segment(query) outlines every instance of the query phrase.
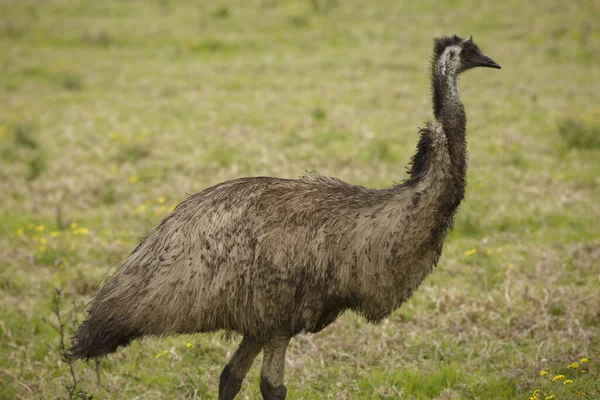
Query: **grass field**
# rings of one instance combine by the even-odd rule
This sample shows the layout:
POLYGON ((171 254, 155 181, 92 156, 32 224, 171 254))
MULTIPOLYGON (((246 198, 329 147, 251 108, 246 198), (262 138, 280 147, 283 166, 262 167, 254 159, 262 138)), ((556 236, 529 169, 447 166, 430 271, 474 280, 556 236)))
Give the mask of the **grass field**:
MULTIPOLYGON (((409 302, 379 325, 372 325, 350 312, 319 334, 293 338, 288 354, 286 376, 290 399, 600 399, 600 23, 600 4, 594 1, 494 2, 459 0, 437 2, 301 0, 174 1, 0 0, 0 399, 68 398, 73 379, 68 366, 61 358, 56 305, 67 341, 104 276, 113 272, 143 234, 189 194, 230 178, 261 175, 296 177, 312 170, 363 186, 384 187, 405 178, 405 166, 416 147, 417 129, 431 116, 428 71, 433 36, 444 34, 472 35, 489 56, 503 66, 501 71, 477 70, 461 76, 461 95, 467 109, 470 161, 467 193, 439 265, 409 302)), ((126 399, 216 398, 219 373, 239 338, 227 341, 218 334, 144 340, 101 361, 99 387, 94 363, 74 363, 80 397, 126 399)), ((240 394, 240 399, 258 399, 259 356, 240 394)))

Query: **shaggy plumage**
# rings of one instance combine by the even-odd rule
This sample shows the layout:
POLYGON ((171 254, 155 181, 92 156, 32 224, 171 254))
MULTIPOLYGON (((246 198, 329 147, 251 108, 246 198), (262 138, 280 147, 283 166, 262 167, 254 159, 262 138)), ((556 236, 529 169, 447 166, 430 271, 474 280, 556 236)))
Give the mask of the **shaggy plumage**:
POLYGON ((219 399, 233 399, 257 354, 263 349, 265 357, 261 374, 261 390, 265 399, 284 399, 286 390, 283 384, 283 361, 289 338, 303 332, 317 332, 334 321, 345 309, 353 310, 372 322, 380 321, 407 300, 436 265, 457 209, 464 195, 466 182, 466 116, 456 88, 457 74, 471 67, 467 60, 480 53, 473 41, 454 36, 435 39, 432 67, 432 83, 435 123, 428 123, 421 131, 416 153, 412 159, 407 180, 388 189, 376 190, 349 184, 334 178, 312 175, 295 180, 265 177, 243 178, 218 184, 188 198, 147 235, 100 291, 92 302, 88 316, 76 333, 71 350, 72 357, 87 359, 113 352, 136 338, 223 330, 244 334, 243 341, 221 376, 219 399))

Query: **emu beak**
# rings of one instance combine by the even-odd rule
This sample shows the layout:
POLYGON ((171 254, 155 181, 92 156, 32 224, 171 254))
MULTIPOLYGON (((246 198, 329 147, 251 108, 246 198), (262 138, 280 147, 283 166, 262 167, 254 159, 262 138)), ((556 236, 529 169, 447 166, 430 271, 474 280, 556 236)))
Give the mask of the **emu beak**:
POLYGON ((501 66, 495 62, 490 58, 484 55, 477 55, 472 58, 471 63, 476 67, 486 67, 498 69, 501 69, 501 66))

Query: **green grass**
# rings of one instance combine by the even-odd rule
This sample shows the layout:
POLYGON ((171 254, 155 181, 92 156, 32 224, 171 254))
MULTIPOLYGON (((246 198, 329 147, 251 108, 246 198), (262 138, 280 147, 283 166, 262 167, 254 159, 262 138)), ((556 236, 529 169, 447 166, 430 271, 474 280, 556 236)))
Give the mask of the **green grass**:
POLYGON ((570 149, 595 150, 600 149, 600 117, 593 125, 579 119, 569 118, 561 121, 558 127, 558 133, 564 141, 567 148, 570 149))
MULTIPOLYGON (((470 34, 503 69, 499 71, 477 70, 461 76, 460 87, 469 120, 467 137, 470 155, 467 194, 438 266, 409 302, 376 327, 350 312, 319 334, 293 338, 285 368, 290 399, 528 399, 537 388, 541 400, 556 393, 556 399, 599 398, 600 304, 600 78, 600 10, 596 3, 549 1, 542 5, 511 0, 484 4, 470 0, 433 2, 303 0, 189 1, 0 0, 0 331, 0 399, 66 398, 72 375, 59 354, 60 338, 52 302, 55 287, 62 290, 61 314, 68 337, 84 315, 81 309, 147 231, 188 195, 230 178, 262 175, 297 177, 313 170, 363 186, 386 187, 405 178, 405 166, 416 147, 417 131, 431 115, 428 66, 433 36, 445 33, 470 34), (576 369, 566 367, 584 356, 590 360, 576 369)), ((94 364, 75 363, 78 387, 97 398, 215 398, 220 371, 237 344, 216 334, 144 340, 101 361, 99 387, 94 364)), ((241 399, 258 399, 259 357, 240 394, 241 399)))

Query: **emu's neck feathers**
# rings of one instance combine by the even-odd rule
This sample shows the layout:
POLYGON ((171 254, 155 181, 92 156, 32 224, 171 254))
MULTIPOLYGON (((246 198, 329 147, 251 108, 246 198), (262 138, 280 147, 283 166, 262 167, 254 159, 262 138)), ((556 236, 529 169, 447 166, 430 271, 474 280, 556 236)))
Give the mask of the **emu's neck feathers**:
POLYGON ((456 120, 456 113, 460 113, 464 114, 464 109, 459 97, 459 93, 457 85, 457 78, 459 67, 459 60, 460 48, 457 46, 447 46, 441 54, 435 54, 433 59, 431 68, 432 82, 433 106, 434 115, 437 120, 445 125, 456 120))
POLYGON ((457 85, 457 73, 456 56, 460 49, 455 46, 449 46, 440 54, 436 54, 432 62, 432 88, 434 112, 437 123, 429 123, 420 130, 420 137, 417 147, 417 153, 413 156, 409 169, 409 178, 403 185, 408 187, 430 199, 434 208, 442 215, 452 217, 464 196, 466 184, 466 173, 467 161, 465 135, 466 131, 466 117, 463 105, 460 100, 457 85))

